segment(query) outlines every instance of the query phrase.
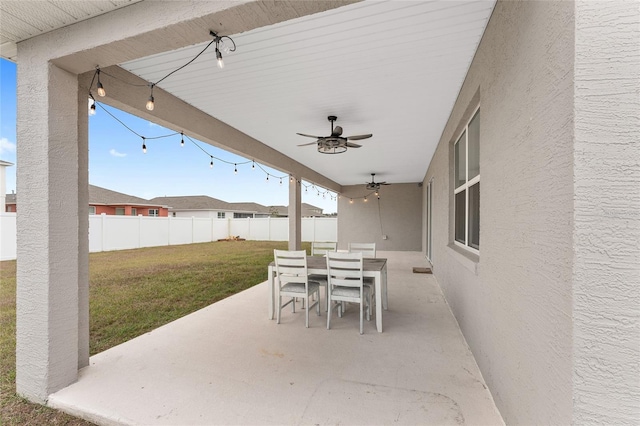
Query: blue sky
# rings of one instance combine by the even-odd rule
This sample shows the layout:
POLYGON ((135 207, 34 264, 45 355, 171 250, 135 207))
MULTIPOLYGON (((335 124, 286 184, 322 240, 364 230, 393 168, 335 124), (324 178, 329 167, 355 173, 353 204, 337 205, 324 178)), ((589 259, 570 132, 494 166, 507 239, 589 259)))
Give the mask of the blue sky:
MULTIPOLYGON (((91 184, 147 199, 159 196, 206 195, 230 202, 255 202, 265 205, 288 205, 288 178, 282 179, 282 186, 276 176, 284 176, 281 172, 262 166, 266 171, 262 171, 258 165, 253 170, 251 162, 243 165, 238 164, 249 160, 191 138, 212 156, 237 164, 238 174, 234 173, 234 164, 226 164, 214 158, 214 167, 210 168, 210 157, 186 138, 184 146, 180 145, 180 135, 159 139, 146 140, 147 154, 142 153, 142 139, 125 128, 98 105, 96 114, 89 117, 89 180, 91 184), (271 176, 267 182, 267 172, 271 176)), ((0 159, 16 164, 16 64, 0 58, 0 159)), ((108 106, 102 106, 137 133, 148 138, 171 134, 173 131, 108 106)), ((306 192, 303 186, 301 201, 323 208, 325 213, 337 212, 337 204, 327 193, 323 199, 311 186, 306 192)), ((7 193, 16 190, 16 166, 7 168, 7 193)))

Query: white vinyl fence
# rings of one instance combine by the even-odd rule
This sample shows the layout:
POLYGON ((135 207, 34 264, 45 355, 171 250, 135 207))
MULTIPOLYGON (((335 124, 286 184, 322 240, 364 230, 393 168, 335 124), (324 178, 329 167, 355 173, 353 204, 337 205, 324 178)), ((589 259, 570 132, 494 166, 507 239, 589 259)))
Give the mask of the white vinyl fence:
MULTIPOLYGON (((118 250, 157 246, 187 244, 215 241, 233 236, 251 240, 276 241, 288 241, 288 218, 253 218, 231 219, 198 218, 126 216, 104 215, 89 216, 89 251, 94 252, 118 250)), ((337 218, 302 218, 302 241, 337 241, 337 218)), ((0 260, 16 260, 16 213, 0 213, 0 260)))

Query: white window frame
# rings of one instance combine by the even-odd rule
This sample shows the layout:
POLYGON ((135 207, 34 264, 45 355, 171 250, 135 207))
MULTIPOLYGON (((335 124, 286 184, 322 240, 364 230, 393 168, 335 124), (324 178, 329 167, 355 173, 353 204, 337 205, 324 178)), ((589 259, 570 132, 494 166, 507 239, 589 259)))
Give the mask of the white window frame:
MULTIPOLYGON (((480 182, 480 173, 470 180, 468 180, 469 168, 469 160, 468 156, 469 150, 469 143, 468 141, 469 133, 468 129, 469 125, 480 109, 480 106, 477 106, 471 115, 465 126, 461 131, 457 138, 453 148, 455 153, 456 146, 464 133, 465 137, 465 182, 453 190, 454 200, 453 204, 454 208, 453 216, 454 226, 453 241, 455 245, 479 255, 479 249, 469 246, 469 189, 476 184, 480 182), (457 241, 455 233, 456 225, 456 220, 455 199, 456 195, 462 191, 466 191, 465 208, 465 240, 464 244, 458 241, 457 241)), ((457 178, 456 174, 457 166, 454 155, 453 168, 454 166, 454 186, 457 178)))
POLYGON ((148 216, 153 217, 159 217, 159 209, 148 209, 148 216))
POLYGON ((220 219, 225 219, 226 217, 226 212, 217 212, 217 218, 220 219))
POLYGON ((89 215, 95 215, 96 213, 96 207, 94 206, 89 206, 89 215))

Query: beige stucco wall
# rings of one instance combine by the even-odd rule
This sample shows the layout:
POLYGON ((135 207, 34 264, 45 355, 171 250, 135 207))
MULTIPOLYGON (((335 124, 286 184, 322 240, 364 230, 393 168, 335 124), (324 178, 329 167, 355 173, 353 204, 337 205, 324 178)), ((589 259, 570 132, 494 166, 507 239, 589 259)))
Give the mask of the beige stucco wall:
POLYGON ((376 250, 405 251, 420 251, 422 247, 420 230, 422 221, 422 188, 416 183, 406 183, 388 185, 381 187, 379 199, 362 185, 344 186, 338 202, 338 249, 346 249, 349 242, 376 242, 376 250), (365 203, 362 197, 366 194, 370 194, 365 203), (383 239, 383 235, 387 235, 387 240, 383 239), (353 197, 353 203, 349 202, 353 197))
POLYGON ((433 260, 434 272, 473 352, 497 405, 507 424, 570 424, 572 417, 572 305, 573 103, 574 7, 571 2, 524 2, 498 1, 423 183, 433 179, 433 260), (465 255, 449 246, 452 239, 452 144, 478 103, 481 113, 480 136, 481 211, 480 256, 465 255))

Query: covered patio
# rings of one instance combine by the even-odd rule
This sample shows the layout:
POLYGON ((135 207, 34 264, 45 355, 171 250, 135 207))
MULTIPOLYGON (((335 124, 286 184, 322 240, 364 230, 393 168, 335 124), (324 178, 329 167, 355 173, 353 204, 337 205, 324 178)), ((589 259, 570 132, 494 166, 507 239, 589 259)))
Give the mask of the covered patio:
POLYGON ((433 275, 412 273, 413 266, 427 266, 420 252, 380 252, 379 257, 389 258, 389 310, 384 312, 385 333, 376 333, 374 320, 365 324, 365 335, 359 335, 357 308, 348 308, 343 318, 333 320, 331 330, 326 330, 326 314, 310 317, 310 328, 305 329, 303 313, 292 314, 287 307, 280 325, 267 319, 267 282, 263 283, 123 344, 91 357, 90 366, 80 370, 78 382, 49 396, 48 405, 101 424, 380 424, 497 425, 503 422, 471 353, 433 275))

